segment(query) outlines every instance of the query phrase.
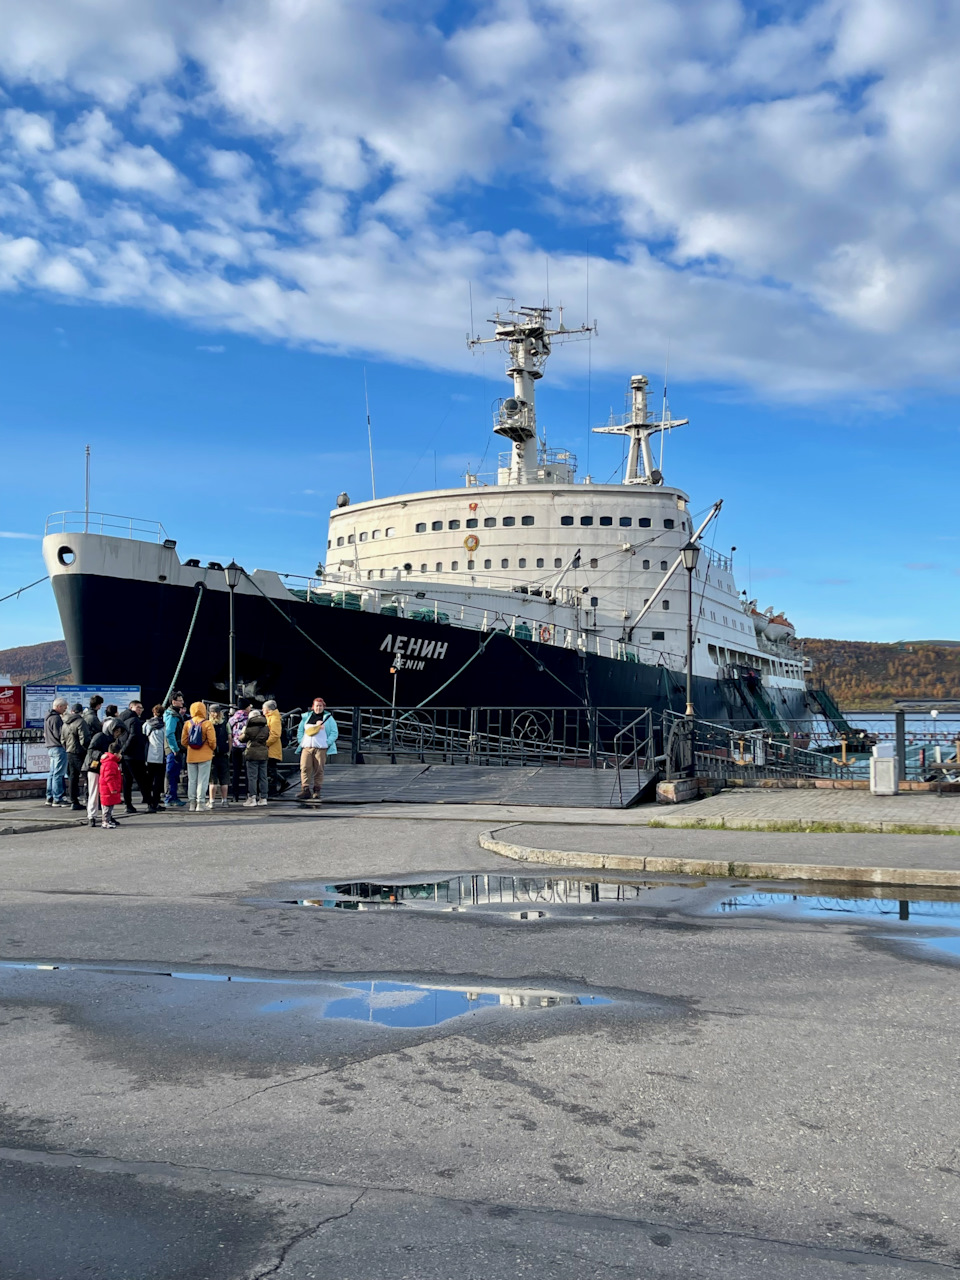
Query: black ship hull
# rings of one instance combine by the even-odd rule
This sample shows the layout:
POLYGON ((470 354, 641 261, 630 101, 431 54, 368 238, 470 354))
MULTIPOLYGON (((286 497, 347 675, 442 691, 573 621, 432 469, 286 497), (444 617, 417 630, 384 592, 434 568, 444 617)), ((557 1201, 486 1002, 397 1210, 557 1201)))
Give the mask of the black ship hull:
MULTIPOLYGON (((235 596, 235 679, 249 691, 276 698, 282 709, 306 705, 318 694, 334 707, 406 706, 609 707, 683 711, 686 704, 685 674, 664 666, 624 661, 514 637, 503 631, 484 631, 338 607, 323 607, 294 598, 282 601, 238 591, 235 596), (391 671, 397 651, 401 657, 395 676, 391 671)), ((189 698, 226 699, 229 663, 229 596, 225 591, 87 574, 56 575, 53 584, 75 682, 139 685, 147 707, 164 698, 172 683, 189 698)), ((718 680, 695 677, 693 692, 695 710, 701 718, 727 721, 730 714, 718 680)), ((800 690, 789 690, 797 705, 784 705, 783 714, 792 718, 808 715, 800 690)))

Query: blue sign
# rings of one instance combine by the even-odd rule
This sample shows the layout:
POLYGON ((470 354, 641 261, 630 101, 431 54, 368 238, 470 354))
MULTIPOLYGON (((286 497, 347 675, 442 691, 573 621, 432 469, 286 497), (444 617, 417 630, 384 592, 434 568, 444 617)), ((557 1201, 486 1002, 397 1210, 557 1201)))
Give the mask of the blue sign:
POLYGON ((64 697, 70 706, 79 702, 85 707, 89 706, 90 698, 97 694, 103 698, 104 705, 115 704, 121 711, 133 701, 140 701, 141 686, 115 685, 32 685, 24 687, 24 726, 28 728, 41 728, 55 698, 64 697))

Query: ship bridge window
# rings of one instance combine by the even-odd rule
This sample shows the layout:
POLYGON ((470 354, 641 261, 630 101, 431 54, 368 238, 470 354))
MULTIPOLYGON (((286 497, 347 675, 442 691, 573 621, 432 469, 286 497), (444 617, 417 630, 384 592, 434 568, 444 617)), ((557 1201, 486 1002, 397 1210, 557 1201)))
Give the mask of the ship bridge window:
MULTIPOLYGON (((415 526, 415 532, 419 533, 423 533, 427 531, 427 527, 426 522, 418 522, 415 526)), ((365 535, 361 535, 361 539, 365 537, 365 535)))
POLYGON ((352 534, 347 536, 347 543, 351 545, 355 543, 355 535, 352 534))
POLYGON ((448 530, 459 530, 461 526, 460 519, 453 519, 448 521, 448 530))
POLYGON ((609 516, 601 516, 599 519, 599 526, 612 526, 613 518, 609 516))
POLYGON ((561 516, 560 523, 563 526, 572 526, 574 522, 573 516, 561 516))
POLYGON ((536 563, 536 568, 545 568, 545 562, 543 558, 537 558, 536 563))
POLYGON ((435 572, 439 573, 442 572, 443 568, 442 562, 435 562, 435 572))
POLYGON ((660 567, 661 571, 666 571, 668 567, 668 563, 665 559, 660 562, 660 567))
POLYGON ((368 533, 365 531, 359 534, 359 541, 364 542, 368 540, 368 533))
POLYGON ((344 545, 345 541, 344 537, 341 536, 337 538, 336 543, 337 547, 341 547, 344 545))
POLYGON ((428 566, 425 562, 420 565, 420 572, 424 574, 428 572, 428 566))
POLYGON ((522 569, 522 568, 526 568, 527 562, 525 558, 520 558, 518 561, 518 567, 522 569))
POLYGON ((492 569, 492 561, 489 559, 485 559, 483 563, 484 569, 492 569))
POLYGON ((375 540, 379 539, 381 536, 381 530, 375 528, 372 532, 372 539, 375 540))
POLYGON ((439 520, 436 520, 431 523, 431 531, 441 531, 443 528, 443 522, 439 520))
POLYGON ((475 569, 475 560, 468 560, 467 565, 467 569, 471 571, 475 569))
POLYGON ((501 568, 506 570, 509 566, 509 562, 508 559, 504 558, 505 559, 501 559, 501 568))
POLYGON ((638 519, 638 527, 643 528, 651 528, 651 519, 646 517, 642 517, 638 519))
POLYGON ((533 515, 525 515, 521 517, 521 524, 524 526, 533 526, 535 522, 535 519, 533 515))
POLYGON ((661 640, 661 641, 665 639, 665 633, 662 631, 652 631, 652 639, 655 640, 661 640))
POLYGON ((561 568, 563 563, 562 558, 555 558, 554 563, 554 568, 561 568))
POLYGON ((466 520, 465 525, 466 529, 474 529, 478 527, 479 523, 478 518, 471 518, 466 520))
POLYGON ((670 603, 669 599, 665 599, 662 603, 662 610, 670 610, 670 603))
POLYGON ((675 525, 675 521, 671 518, 664 519, 664 529, 674 529, 675 525))
POLYGON ((650 569, 650 563, 649 559, 644 559, 642 562, 642 567, 645 571, 650 569))
POLYGON ((620 527, 631 527, 632 523, 632 517, 627 517, 621 516, 619 519, 619 523, 620 527))
POLYGON ((581 516, 580 521, 581 526, 593 526, 593 516, 581 516))
POLYGON ((515 517, 509 516, 505 516, 502 521, 502 525, 505 527, 511 527, 515 526, 516 522, 515 517))
POLYGON ((458 571, 459 567, 459 561, 451 561, 451 571, 458 571))
POLYGON ((485 528, 491 528, 496 526, 496 519, 492 517, 485 517, 483 523, 485 528))
POLYGON ((385 531, 385 535, 387 538, 394 537, 396 533, 396 527, 387 527, 385 531))

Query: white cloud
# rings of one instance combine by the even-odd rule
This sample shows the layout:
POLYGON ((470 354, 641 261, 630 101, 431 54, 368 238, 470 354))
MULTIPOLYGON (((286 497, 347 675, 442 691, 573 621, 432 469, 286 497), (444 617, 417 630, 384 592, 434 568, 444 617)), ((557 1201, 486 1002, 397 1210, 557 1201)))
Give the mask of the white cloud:
MULTIPOLYGON (((523 202, 568 246, 551 250, 551 290, 577 317, 585 304, 587 229, 594 218, 613 226, 618 247, 591 254, 591 312, 602 321, 593 363, 627 372, 659 358, 670 337, 676 373, 797 395, 888 385, 891 368, 906 382, 954 385, 960 268, 960 136, 953 126, 960 103, 960 10, 925 0, 832 0, 784 8, 762 23, 745 0, 510 0, 488 0, 465 12, 452 32, 433 24, 429 8, 380 0, 267 1, 226 6, 203 0, 87 0, 81 11, 62 0, 0 3, 6 31, 0 66, 11 92, 28 83, 48 107, 4 110, 3 213, 10 238, 0 242, 0 288, 43 287, 281 340, 471 368, 462 347, 468 279, 479 310, 503 293, 534 300, 543 293, 543 249, 523 232, 523 202), (204 141, 183 140, 186 114, 204 141)), ((571 348, 567 366, 577 368, 584 352, 571 348)))
POLYGON ((0 538, 9 539, 34 540, 39 540, 39 535, 18 532, 6 531, 0 531, 0 538))

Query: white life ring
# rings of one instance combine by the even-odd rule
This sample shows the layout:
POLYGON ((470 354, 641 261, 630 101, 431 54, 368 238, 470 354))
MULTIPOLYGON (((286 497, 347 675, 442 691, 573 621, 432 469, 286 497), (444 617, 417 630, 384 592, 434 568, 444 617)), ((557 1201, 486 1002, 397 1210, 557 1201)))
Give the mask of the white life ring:
POLYGON ((553 628, 548 625, 540 626, 539 635, 540 642, 548 643, 553 639, 553 628))
POLYGON ((479 538, 476 534, 470 533, 464 539, 463 544, 466 550, 471 553, 475 552, 480 545, 479 538))

